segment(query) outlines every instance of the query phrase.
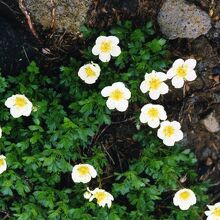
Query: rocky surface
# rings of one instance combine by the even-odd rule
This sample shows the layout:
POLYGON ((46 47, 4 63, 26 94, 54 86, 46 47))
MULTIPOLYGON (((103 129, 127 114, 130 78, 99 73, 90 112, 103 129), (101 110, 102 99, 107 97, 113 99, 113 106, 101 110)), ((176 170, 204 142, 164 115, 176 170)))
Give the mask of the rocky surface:
POLYGON ((67 32, 72 34, 76 36, 78 35, 80 30, 80 26, 84 24, 87 18, 87 14, 90 7, 92 3, 92 0, 59 0, 55 1, 37 0, 39 1, 33 0, 25 0, 25 5, 31 17, 33 23, 40 25, 45 29, 53 29, 59 32, 67 32))
POLYGON ((168 39, 185 38, 195 38, 199 37, 199 36, 207 33, 211 27, 211 20, 207 13, 198 8, 196 5, 192 4, 188 4, 183 0, 166 0, 163 5, 158 15, 158 22, 162 32, 168 39))

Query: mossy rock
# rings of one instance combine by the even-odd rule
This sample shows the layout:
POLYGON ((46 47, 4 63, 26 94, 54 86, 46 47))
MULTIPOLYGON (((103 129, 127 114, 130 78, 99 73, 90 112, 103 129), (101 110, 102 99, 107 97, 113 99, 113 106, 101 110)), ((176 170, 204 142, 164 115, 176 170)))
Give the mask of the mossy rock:
POLYGON ((86 22, 87 18, 88 11, 92 4, 92 0, 57 0, 53 5, 52 1, 46 0, 25 0, 25 5, 27 9, 30 14, 32 21, 36 25, 40 25, 44 29, 49 29, 53 28, 57 32, 67 32, 72 34, 76 36, 79 34, 80 26, 86 22))

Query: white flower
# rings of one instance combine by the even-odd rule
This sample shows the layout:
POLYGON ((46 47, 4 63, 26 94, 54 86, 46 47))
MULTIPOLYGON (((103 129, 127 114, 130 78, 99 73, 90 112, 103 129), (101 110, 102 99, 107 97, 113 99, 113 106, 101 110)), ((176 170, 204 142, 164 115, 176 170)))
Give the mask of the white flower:
POLYGON ((182 189, 175 193, 175 195, 173 199, 173 202, 175 206, 180 206, 178 207, 182 210, 186 210, 190 208, 189 207, 195 204, 196 204, 196 197, 193 191, 189 189, 183 188, 185 189, 182 189))
POLYGON ((0 126, 0 139, 2 136, 2 128, 0 126))
POLYGON ((182 59, 177 59, 173 64, 171 68, 169 69, 167 73, 167 76, 170 80, 172 77, 172 84, 175 88, 179 88, 183 87, 184 83, 185 80, 190 81, 191 81, 195 80, 197 76, 194 70, 194 69, 196 65, 196 60, 194 59, 188 59, 185 61, 182 59))
POLYGON ((98 78, 100 74, 101 69, 100 68, 98 64, 92 62, 91 64, 86 64, 81 67, 78 72, 78 76, 86 83, 88 84, 92 84, 95 83, 98 78))
POLYGON ((176 143, 175 142, 182 140, 180 139, 183 139, 183 132, 179 129, 181 129, 181 126, 179 122, 175 121, 169 122, 171 121, 165 121, 160 124, 160 127, 157 132, 157 136, 161 139, 162 139, 164 144, 168 146, 172 146, 176 143))
POLYGON ((149 91, 149 95, 151 99, 155 100, 158 99, 161 94, 165 94, 168 93, 169 88, 168 87, 164 82, 166 79, 167 81, 167 77, 165 73, 161 72, 152 71, 152 72, 148 74, 147 72, 145 75, 145 80, 141 83, 140 88, 143 94, 149 91))
POLYGON ((91 178, 95 178, 97 175, 97 173, 93 166, 92 166, 88 164, 77 164, 79 165, 75 165, 72 170, 72 178, 75 183, 81 183, 79 182, 86 183, 90 182, 91 178))
POLYGON ((33 107, 31 102, 24 96, 26 95, 17 94, 15 95, 13 95, 10 97, 5 101, 5 105, 9 108, 10 108, 10 114, 15 118, 17 118, 21 116, 29 116, 31 114, 32 108, 33 107))
POLYGON ((91 192, 91 198, 90 196, 89 201, 91 201, 95 198, 97 200, 97 204, 100 206, 104 207, 107 203, 108 208, 110 208, 112 204, 112 202, 114 199, 112 195, 106 191, 102 189, 96 188, 92 191, 91 189, 90 191, 88 187, 87 189, 90 194, 91 192))
POLYGON ((119 42, 119 40, 117 37, 113 36, 99 36, 96 40, 95 46, 92 49, 92 53, 95 55, 99 55, 99 59, 103 62, 109 62, 111 58, 111 56, 116 57, 120 55, 121 51, 120 47, 118 46, 119 42))
POLYGON ((89 198, 93 195, 89 192, 89 188, 87 188, 88 192, 87 190, 83 195, 85 199, 91 199, 89 198))
POLYGON ((208 216, 207 219, 208 220, 220 220, 220 202, 217 203, 213 205, 208 205, 209 211, 205 211, 206 216, 208 216))
POLYGON ((108 97, 108 99, 106 103, 108 108, 111 109, 111 110, 116 108, 117 110, 121 112, 125 111, 128 107, 128 98, 129 100, 131 96, 131 92, 125 86, 122 82, 115 82, 117 83, 113 83, 112 86, 108 86, 103 89, 102 89, 101 93, 103 97, 108 97))
POLYGON ((4 155, 0 155, 0 174, 4 172, 7 168, 6 159, 5 161, 6 157, 4 155))
POLYGON ((140 117, 140 121, 143 123, 147 123, 150 127, 155 128, 157 128, 159 126, 160 122, 160 120, 165 120, 167 119, 167 115, 165 111, 163 106, 161 105, 147 104, 142 107, 140 117))

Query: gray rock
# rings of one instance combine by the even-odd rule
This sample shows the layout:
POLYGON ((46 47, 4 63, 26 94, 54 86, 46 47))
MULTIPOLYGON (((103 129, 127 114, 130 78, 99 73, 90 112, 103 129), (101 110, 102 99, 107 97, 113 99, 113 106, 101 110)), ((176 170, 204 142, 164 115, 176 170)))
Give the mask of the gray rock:
POLYGON ((50 29, 52 25, 57 32, 61 32, 65 31, 74 35, 79 35, 80 26, 85 23, 87 16, 88 11, 92 3, 92 0, 56 0, 54 6, 51 2, 53 1, 43 0, 25 0, 26 7, 30 14, 33 23, 40 25, 45 29, 50 29), (53 11, 55 12, 53 17, 53 11))
POLYGON ((216 118, 215 118, 213 113, 212 113, 206 117, 203 121, 203 123, 208 131, 213 133, 216 132, 220 131, 220 126, 216 118))
POLYGON ((215 28, 220 29, 220 21, 217 21, 215 24, 215 28))
POLYGON ((196 5, 192 4, 188 4, 183 0, 166 0, 159 12, 158 17, 158 22, 160 26, 162 33, 167 36, 168 39, 183 38, 195 38, 199 37, 199 36, 207 33, 211 27, 211 20, 207 13, 198 8, 196 5))

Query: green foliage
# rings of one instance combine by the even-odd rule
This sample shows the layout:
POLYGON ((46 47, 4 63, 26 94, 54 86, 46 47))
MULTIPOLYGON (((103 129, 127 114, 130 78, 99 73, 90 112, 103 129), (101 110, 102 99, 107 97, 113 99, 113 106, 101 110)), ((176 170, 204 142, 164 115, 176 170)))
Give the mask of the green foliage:
MULTIPOLYGON (((112 161, 116 161, 116 154, 121 155, 119 142, 115 141, 111 150, 106 149, 102 142, 103 131, 109 127, 109 135, 114 132, 113 121, 118 123, 132 116, 135 109, 135 121, 129 122, 131 127, 138 125, 138 117, 140 109, 147 101, 146 96, 140 93, 139 86, 146 72, 163 69, 168 65, 165 39, 155 38, 153 25, 150 21, 143 27, 135 28, 129 20, 101 33, 119 37, 122 54, 107 64, 99 62, 91 53, 91 48, 99 35, 93 29, 82 27, 82 29, 87 47, 82 53, 81 59, 72 58, 69 65, 60 67, 60 74, 49 76, 40 71, 36 63, 32 62, 25 71, 16 76, 0 77, 1 108, 0 120, 3 131, 3 135, 0 141, 0 150, 7 158, 8 170, 1 174, 0 183, 1 198, 0 203, 1 210, 0 217, 22 220, 71 220, 75 219, 118 220, 122 219, 141 220, 168 219, 166 220, 198 219, 206 198, 205 193, 207 185, 198 182, 195 170, 195 157, 189 150, 185 150, 178 146, 170 148, 163 146, 156 136, 146 129, 134 129, 128 138, 136 144, 126 146, 127 153, 134 147, 139 151, 138 158, 131 155, 121 167, 112 161), (82 197, 87 185, 81 184, 74 184, 71 178, 71 170, 73 165, 86 162, 94 166, 100 176, 89 184, 91 188, 102 187, 113 194, 115 200, 111 209, 98 207, 94 202, 89 203, 82 197), (132 98, 130 106, 126 114, 111 112, 106 108, 105 99, 99 94, 102 88, 117 81, 123 81, 132 92, 132 98), (5 100, 10 96, 18 93, 26 95, 33 103, 34 109, 30 117, 12 118, 8 110, 4 105, 5 100), (176 190, 185 186, 194 190, 198 198, 198 203, 188 211, 181 211, 172 205, 172 198, 176 190), (88 85, 81 81, 77 74, 79 67, 91 60, 100 64, 102 71, 96 85, 88 85), (187 179, 181 186, 181 179, 186 175, 187 179)), ((103 138, 106 144, 112 144, 108 135, 103 138)))

